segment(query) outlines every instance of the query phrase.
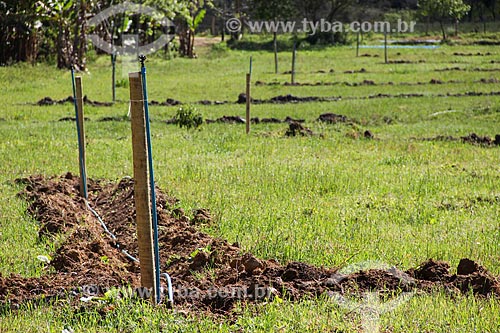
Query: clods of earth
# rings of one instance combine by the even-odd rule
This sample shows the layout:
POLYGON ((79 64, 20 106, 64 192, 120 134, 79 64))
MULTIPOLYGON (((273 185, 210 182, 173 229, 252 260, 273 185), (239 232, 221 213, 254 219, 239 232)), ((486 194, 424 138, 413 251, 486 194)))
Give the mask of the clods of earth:
MULTIPOLYGON (((174 289, 174 307, 190 312, 232 315, 235 303, 263 302, 277 297, 293 301, 326 295, 335 296, 366 291, 379 291, 383 293, 416 291, 427 292, 442 290, 452 293, 473 293, 479 297, 500 297, 500 280, 473 260, 462 259, 455 274, 448 263, 431 259, 404 273, 395 267, 383 270, 373 269, 342 274, 337 268, 316 267, 302 262, 281 263, 275 260, 262 259, 223 239, 213 237, 200 231, 200 225, 215 223, 208 209, 200 209, 189 215, 176 206, 176 201, 157 188, 161 271, 170 273, 174 289)), ((69 173, 63 176, 48 178, 37 176, 17 180, 26 188, 19 194, 30 203, 28 211, 39 223, 39 237, 58 237, 61 241, 45 268, 46 274, 39 278, 26 278, 18 275, 0 276, 0 304, 14 309, 29 301, 49 301, 57 298, 77 303, 102 295, 109 288, 127 286, 140 287, 140 265, 129 258, 138 256, 135 217, 133 178, 125 178, 117 183, 89 180, 89 204, 100 216, 115 239, 110 237, 79 195, 79 178, 69 173)))

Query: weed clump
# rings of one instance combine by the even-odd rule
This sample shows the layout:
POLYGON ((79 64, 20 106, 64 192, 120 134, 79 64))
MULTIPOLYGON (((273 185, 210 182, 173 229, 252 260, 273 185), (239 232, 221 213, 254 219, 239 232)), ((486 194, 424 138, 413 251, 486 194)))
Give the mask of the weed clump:
POLYGON ((198 111, 197 108, 191 105, 182 106, 178 109, 176 114, 174 118, 174 122, 181 128, 185 127, 186 129, 197 128, 203 124, 203 119, 201 115, 198 111))

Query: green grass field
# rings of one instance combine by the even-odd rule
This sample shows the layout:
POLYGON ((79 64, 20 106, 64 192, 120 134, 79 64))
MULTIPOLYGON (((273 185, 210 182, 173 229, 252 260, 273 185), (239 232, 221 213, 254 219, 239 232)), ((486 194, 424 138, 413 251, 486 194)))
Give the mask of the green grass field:
MULTIPOLYGON (((156 180, 162 189, 181 200, 183 209, 210 208, 217 221, 206 232, 230 240, 260 258, 275 258, 281 262, 295 260, 331 268, 377 259, 406 270, 430 258, 449 261, 454 268, 465 257, 478 261, 496 275, 500 275, 500 149, 461 143, 419 140, 440 135, 458 137, 474 133, 493 137, 500 132, 500 96, 435 97, 439 94, 500 91, 500 83, 478 83, 482 79, 500 79, 500 52, 493 46, 443 46, 434 50, 390 49, 390 60, 426 61, 413 64, 383 64, 383 50, 363 49, 361 53, 381 56, 356 58, 353 47, 299 50, 296 81, 303 83, 328 82, 395 82, 394 86, 252 86, 253 97, 261 99, 287 94, 299 96, 342 96, 343 101, 279 105, 267 104, 253 106, 252 117, 303 118, 317 136, 285 138, 286 124, 254 124, 250 135, 245 135, 244 125, 209 124, 191 132, 163 122, 176 114, 177 107, 151 107, 156 180), (356 124, 326 125, 315 121, 319 115, 330 111, 356 120, 356 124), (416 98, 358 99, 379 93, 392 95, 414 93, 427 95, 416 98), (457 80, 461 83, 410 85, 397 85, 434 80, 457 80), (368 140, 356 135, 369 129, 378 140, 368 140), (487 56, 453 56, 456 52, 492 54, 487 56), (442 72, 435 70, 459 66, 467 70, 442 72), (366 73, 348 74, 344 71, 366 69, 366 73), (499 71, 473 71, 477 68, 499 71)), ((0 67, 0 221, 0 273, 38 276, 44 272, 36 255, 51 253, 51 241, 38 239, 37 224, 24 212, 28 204, 15 196, 21 188, 13 182, 17 178, 37 174, 49 176, 78 171, 76 130, 74 124, 57 120, 75 114, 72 104, 42 107, 31 105, 45 96, 60 100, 72 94, 70 73, 41 64, 0 67)), ((0 332, 59 332, 69 326, 76 332, 217 332, 293 332, 360 332, 360 317, 327 299, 310 299, 299 303, 279 302, 242 307, 235 320, 183 314, 138 303, 120 303, 104 315, 91 308, 73 308, 62 301, 50 306, 28 306, 18 311, 5 310, 0 316, 0 332)), ((253 81, 287 83, 291 75, 274 74, 273 53, 233 51, 218 46, 214 51, 200 50, 200 59, 151 60, 148 64, 149 100, 164 101, 167 97, 191 103, 203 100, 227 100, 233 103, 220 106, 196 106, 203 117, 212 119, 227 115, 244 115, 244 105, 233 104, 244 90, 250 55, 254 60, 253 81)), ((393 312, 381 315, 381 332, 500 332, 500 301, 469 296, 451 297, 443 293, 417 295, 393 312)), ((112 107, 86 107, 87 165, 89 177, 116 180, 132 174, 131 130, 128 122, 98 122, 104 116, 125 116, 128 110, 128 88, 122 87, 117 90, 119 102, 112 107)), ((83 74, 84 93, 92 100, 111 101, 111 71, 108 57, 98 57, 90 63, 88 73, 83 74)), ((280 53, 280 72, 290 70, 291 53, 280 53)))

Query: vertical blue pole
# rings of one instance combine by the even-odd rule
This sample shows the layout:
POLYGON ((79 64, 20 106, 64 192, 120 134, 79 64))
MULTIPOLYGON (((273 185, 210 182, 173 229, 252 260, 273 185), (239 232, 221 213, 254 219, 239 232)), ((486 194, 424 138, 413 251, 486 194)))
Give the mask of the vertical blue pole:
POLYGON ((153 222, 153 238, 154 246, 155 264, 156 268, 155 272, 156 282, 156 304, 160 303, 161 298, 160 275, 159 243, 158 234, 158 225, 156 201, 154 174, 152 151, 152 147, 150 125, 149 111, 146 76, 146 68, 144 64, 146 57, 142 55, 140 56, 143 91, 144 101, 144 107, 146 127, 147 145, 148 155, 149 173, 151 192, 151 206, 153 222))
POLYGON ((81 132, 82 132, 78 120, 78 107, 76 89, 75 76, 74 69, 72 66, 71 70, 71 74, 73 91, 73 96, 75 111, 75 119, 76 123, 78 140, 79 152, 79 164, 81 172, 81 176, 84 188, 84 198, 88 200, 87 185, 87 180, 84 159, 84 153, 83 151, 84 147, 82 147, 81 132))

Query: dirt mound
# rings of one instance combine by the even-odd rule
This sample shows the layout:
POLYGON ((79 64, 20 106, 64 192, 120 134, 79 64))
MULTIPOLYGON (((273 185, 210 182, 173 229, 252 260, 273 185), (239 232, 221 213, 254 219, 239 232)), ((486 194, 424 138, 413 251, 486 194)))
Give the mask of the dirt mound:
MULTIPOLYGON (((237 301, 252 302, 271 299, 278 297, 293 300, 333 293, 361 292, 365 290, 409 290, 413 288, 445 287, 483 295, 500 295, 498 280, 479 265, 467 259, 461 261, 456 275, 450 275, 447 263, 430 261, 407 273, 416 281, 401 278, 404 272, 394 271, 372 270, 344 275, 338 274, 336 269, 316 267, 301 262, 293 262, 283 265, 274 260, 263 260, 243 251, 239 246, 203 233, 197 229, 197 224, 211 224, 214 219, 207 209, 199 209, 188 216, 182 209, 176 208, 176 200, 165 195, 161 190, 157 189, 157 197, 161 270, 170 274, 173 283, 175 306, 191 311, 227 314, 237 301)), ((61 235, 62 240, 47 267, 48 273, 40 278, 25 278, 15 275, 0 278, 0 304, 9 304, 14 308, 25 301, 48 300, 61 296, 73 302, 80 302, 80 296, 102 296, 109 287, 140 286, 139 265, 130 256, 138 257, 136 236, 133 179, 125 178, 117 183, 89 180, 89 205, 101 216, 113 238, 107 233, 79 195, 79 178, 69 174, 55 178, 31 177, 17 181, 26 185, 25 190, 19 194, 31 202, 28 210, 40 223, 40 235, 48 236, 61 235)))
POLYGON ((432 138, 425 138, 421 141, 445 141, 456 142, 461 141, 462 143, 466 143, 474 145, 477 145, 485 147, 491 147, 500 146, 500 134, 495 135, 494 139, 488 136, 480 136, 475 133, 472 133, 466 136, 458 138, 451 136, 446 136, 442 135, 432 138))
MULTIPOLYGON (((304 123, 306 119, 295 119, 291 117, 287 116, 283 121, 277 118, 261 118, 255 117, 250 119, 251 123, 256 124, 265 123, 269 124, 270 123, 280 124, 281 123, 290 123, 294 122, 299 123, 304 123)), ((239 116, 224 116, 215 120, 210 119, 206 119, 207 124, 219 123, 238 124, 243 124, 247 121, 239 116)), ((176 123, 172 120, 168 121, 167 120, 167 124, 174 124, 176 123)))
POLYGON ((472 133, 467 136, 463 137, 461 137, 461 139, 464 143, 468 143, 481 145, 488 146, 496 145, 500 145, 500 135, 496 135, 495 139, 494 140, 487 136, 480 136, 475 133, 472 133))
POLYGON ((317 121, 332 124, 341 123, 345 123, 349 121, 349 118, 343 115, 340 115, 332 113, 324 113, 326 114, 321 114, 317 120, 317 121))
MULTIPOLYGON (((44 106, 61 104, 70 103, 74 103, 74 99, 73 96, 68 96, 68 97, 60 100, 56 100, 51 98, 52 97, 45 97, 40 100, 35 104, 39 106, 44 106)), ((101 107, 103 106, 108 107, 113 105, 113 103, 105 102, 100 102, 91 100, 85 95, 83 99, 83 102, 88 105, 101 107)))
MULTIPOLYGON (((273 81, 274 82, 269 82, 257 81, 255 86, 277 86, 281 85, 286 86, 305 86, 309 87, 328 86, 333 86, 342 85, 350 87, 377 86, 420 86, 424 85, 447 84, 462 84, 466 81, 456 80, 452 80, 444 81, 436 79, 432 79, 428 82, 424 82, 420 81, 414 82, 401 82, 395 83, 391 81, 387 82, 381 82, 377 83, 372 80, 364 80, 360 82, 346 82, 348 81, 324 82, 322 81, 311 83, 306 82, 302 83, 297 82, 292 85, 288 82, 281 83, 273 81)), ((473 82, 478 83, 489 84, 498 83, 498 79, 486 79, 484 78, 473 82)))
MULTIPOLYGON (((328 98, 312 96, 308 97, 300 97, 289 94, 285 95, 276 96, 266 100, 256 99, 252 98, 251 100, 252 104, 278 104, 297 103, 318 102, 331 101, 336 99, 334 98, 328 98)), ((238 104, 245 104, 247 100, 247 95, 243 93, 238 95, 238 100, 235 102, 238 104)))
MULTIPOLYGON (((76 118, 74 117, 64 117, 57 120, 60 122, 75 122, 76 120, 76 118)), ((84 121, 89 122, 87 121, 92 121, 89 118, 85 117, 84 116, 84 121)))
POLYGON ((222 117, 217 119, 216 122, 220 123, 233 124, 243 124, 247 121, 241 117, 237 116, 224 116, 222 117))
POLYGON ((417 269, 410 269, 407 273, 411 276, 416 279, 422 288, 434 288, 437 286, 443 286, 448 290, 455 290, 462 293, 467 293, 471 292, 476 295, 486 296, 491 295, 495 295, 500 296, 500 280, 496 277, 489 273, 486 269, 470 259, 465 258, 460 260, 457 270, 457 274, 450 274, 450 265, 446 262, 430 260, 422 264, 417 269), (425 282, 432 282, 436 284, 429 284, 425 282))
POLYGON ((183 104, 183 103, 177 100, 171 98, 167 98, 164 102, 161 102, 153 100, 148 102, 150 104, 148 105, 157 106, 179 106, 183 104))
POLYGON ((427 61, 423 60, 414 61, 408 60, 403 60, 399 59, 397 60, 389 60, 388 63, 391 64, 417 64, 424 63, 427 61))
POLYGON ((304 126, 297 122, 291 122, 290 124, 289 122, 289 127, 285 133, 285 136, 289 137, 302 136, 313 136, 314 134, 312 130, 304 126))
POLYGON ((348 70, 344 71, 344 74, 354 74, 367 73, 368 71, 366 69, 362 68, 359 70, 348 70))
POLYGON ((500 71, 500 68, 474 68, 470 69, 458 67, 446 67, 448 68, 436 69, 435 70, 436 72, 440 72, 459 71, 463 71, 482 72, 495 72, 500 71))
POLYGON ((448 263, 440 261, 435 261, 431 259, 424 263, 419 267, 415 269, 410 271, 410 275, 420 280, 437 282, 438 281, 445 281, 450 278, 450 266, 448 263))
POLYGON ((492 56, 493 54, 489 52, 485 53, 477 52, 479 53, 466 53, 456 52, 452 54, 455 56, 467 57, 478 56, 492 56))

